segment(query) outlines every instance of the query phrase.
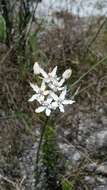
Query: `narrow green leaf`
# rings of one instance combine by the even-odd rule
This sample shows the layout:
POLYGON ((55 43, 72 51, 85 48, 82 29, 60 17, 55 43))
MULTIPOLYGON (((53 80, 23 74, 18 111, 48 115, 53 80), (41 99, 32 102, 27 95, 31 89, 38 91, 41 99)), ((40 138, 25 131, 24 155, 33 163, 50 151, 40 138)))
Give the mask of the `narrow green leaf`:
POLYGON ((3 42, 6 40, 6 23, 4 18, 1 14, 0 17, 0 41, 3 42))

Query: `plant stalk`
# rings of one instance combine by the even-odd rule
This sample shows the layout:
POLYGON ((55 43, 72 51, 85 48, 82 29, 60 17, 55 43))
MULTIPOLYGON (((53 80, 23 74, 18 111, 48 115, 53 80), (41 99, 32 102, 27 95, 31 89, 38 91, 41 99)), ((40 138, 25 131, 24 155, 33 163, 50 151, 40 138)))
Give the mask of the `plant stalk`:
POLYGON ((36 178, 35 186, 35 188, 38 182, 39 177, 38 166, 40 153, 41 147, 42 144, 45 131, 48 121, 49 120, 47 116, 44 126, 41 128, 41 131, 39 143, 36 156, 36 161, 35 174, 35 180, 36 178))

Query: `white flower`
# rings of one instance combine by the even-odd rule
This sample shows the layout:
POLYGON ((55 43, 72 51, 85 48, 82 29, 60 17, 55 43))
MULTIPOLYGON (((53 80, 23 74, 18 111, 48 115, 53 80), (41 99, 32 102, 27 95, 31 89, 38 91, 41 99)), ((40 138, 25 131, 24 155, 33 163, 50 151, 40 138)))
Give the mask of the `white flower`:
POLYGON ((62 76, 64 80, 65 78, 65 80, 69 78, 70 78, 71 74, 72 74, 72 70, 71 69, 67 69, 67 71, 66 69, 62 76))
POLYGON ((51 94, 52 98, 56 101, 54 102, 52 102, 52 106, 55 110, 57 107, 59 108, 61 112, 64 112, 64 105, 72 104, 76 101, 70 100, 66 100, 65 97, 67 92, 66 89, 66 87, 62 92, 59 97, 53 92, 51 94))
POLYGON ((57 66, 55 67, 54 68, 51 72, 47 73, 41 68, 40 71, 41 74, 45 83, 47 83, 50 89, 56 92, 56 91, 60 91, 64 88, 60 86, 62 86, 61 82, 59 82, 60 78, 59 77, 58 78, 56 74, 57 70, 57 66))
POLYGON ((51 98, 49 98, 45 101, 41 103, 43 104, 34 111, 37 113, 39 113, 45 111, 45 114, 48 116, 50 116, 52 107, 52 104, 51 103, 53 99, 51 98))
POLYGON ((56 74, 57 70, 57 65, 51 72, 47 73, 46 73, 43 69, 41 73, 44 78, 42 79, 47 83, 54 82, 58 80, 59 80, 59 79, 56 74))
POLYGON ((35 84, 30 83, 30 85, 36 93, 28 100, 31 102, 35 100, 37 100, 38 101, 40 105, 35 111, 36 113, 40 113, 44 111, 47 116, 50 116, 52 110, 56 110, 58 107, 61 112, 64 112, 64 105, 72 104, 76 101, 65 99, 65 97, 67 92, 65 84, 63 87, 63 85, 67 79, 71 76, 72 72, 72 70, 70 69, 65 70, 62 75, 62 77, 58 77, 57 74, 57 66, 53 68, 53 70, 52 71, 48 73, 43 70, 40 65, 36 62, 34 65, 33 70, 34 70, 34 74, 38 75, 38 74, 42 75, 39 77, 42 79, 42 83, 40 88, 35 84), (59 94, 60 92, 60 96, 59 94))
MULTIPOLYGON (((62 86, 67 79, 70 78, 71 74, 72 74, 72 70, 70 69, 68 69, 66 70, 65 71, 62 75, 62 79, 59 81, 57 81, 57 86, 61 88, 62 91, 63 87, 62 86)), ((58 88, 58 90, 59 90, 59 89, 58 88)))
POLYGON ((68 69, 63 73, 62 78, 60 81, 54 78, 51 82, 50 84, 49 82, 49 87, 54 91, 56 91, 54 92, 60 91, 64 89, 65 88, 61 86, 64 84, 64 83, 66 79, 70 78, 71 74, 72 74, 72 70, 70 69, 68 69))
POLYGON ((51 72, 47 73, 41 68, 37 62, 34 64, 34 73, 37 74, 41 74, 43 78, 43 79, 48 85, 52 90, 56 92, 56 91, 60 91, 64 89, 63 88, 62 86, 66 79, 67 79, 71 76, 72 70, 70 69, 68 69, 63 73, 61 81, 59 77, 57 77, 57 66, 55 67, 54 68, 51 72))
POLYGON ((44 96, 48 95, 49 93, 49 91, 48 90, 44 90, 46 89, 46 86, 43 80, 40 88, 36 85, 31 83, 30 84, 30 85, 36 93, 37 94, 35 94, 28 100, 31 102, 35 100, 38 100, 36 101, 40 102, 44 100, 44 96))
POLYGON ((64 87, 62 87, 62 82, 58 82, 57 80, 54 80, 48 84, 52 91, 53 90, 55 92, 60 91, 64 89, 64 87))
POLYGON ((41 68, 38 63, 39 62, 35 62, 34 67, 33 65, 34 74, 40 74, 41 70, 41 68))

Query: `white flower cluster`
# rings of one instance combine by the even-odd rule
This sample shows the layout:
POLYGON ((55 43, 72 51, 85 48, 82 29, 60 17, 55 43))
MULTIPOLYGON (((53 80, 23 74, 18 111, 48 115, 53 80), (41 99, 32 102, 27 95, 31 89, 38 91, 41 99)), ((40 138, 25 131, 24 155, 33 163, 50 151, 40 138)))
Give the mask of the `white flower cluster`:
POLYGON ((36 93, 28 100, 31 102, 35 100, 39 102, 40 106, 34 111, 37 113, 39 113, 45 111, 46 115, 49 116, 50 116, 52 110, 56 110, 58 107, 61 112, 64 112, 64 105, 72 104, 76 101, 72 100, 69 100, 65 99, 66 94, 67 92, 67 88, 64 84, 64 87, 63 85, 68 78, 70 77, 72 72, 71 69, 67 69, 62 75, 62 77, 58 77, 57 74, 57 65, 51 72, 47 73, 43 70, 37 62, 36 61, 33 68, 35 76, 36 75, 41 75, 41 77, 40 77, 42 80, 41 87, 38 87, 38 85, 30 83, 30 85, 36 93))

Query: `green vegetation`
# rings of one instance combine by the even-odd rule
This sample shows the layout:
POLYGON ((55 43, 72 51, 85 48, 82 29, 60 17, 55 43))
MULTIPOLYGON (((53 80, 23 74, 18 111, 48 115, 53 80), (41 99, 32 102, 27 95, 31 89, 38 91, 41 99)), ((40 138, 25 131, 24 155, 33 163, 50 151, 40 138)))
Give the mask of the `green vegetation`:
POLYGON ((62 179, 62 190, 73 190, 74 188, 74 187, 73 183, 66 179, 62 179))
POLYGON ((0 42, 4 42, 5 44, 6 36, 6 23, 4 18, 1 14, 0 16, 0 42))
POLYGON ((57 146, 56 135, 54 125, 50 122, 52 121, 48 121, 48 124, 46 126, 43 137, 43 141, 41 147, 41 151, 40 158, 39 162, 41 163, 40 165, 42 166, 41 171, 38 177, 37 175, 35 176, 39 178, 38 179, 39 183, 42 183, 41 188, 41 189, 44 188, 48 190, 53 190, 53 186, 55 190, 59 189, 60 190, 60 182, 59 178, 60 174, 59 168, 60 154, 59 150, 57 146), (41 181, 40 182, 42 174, 43 176, 43 181, 41 181))

